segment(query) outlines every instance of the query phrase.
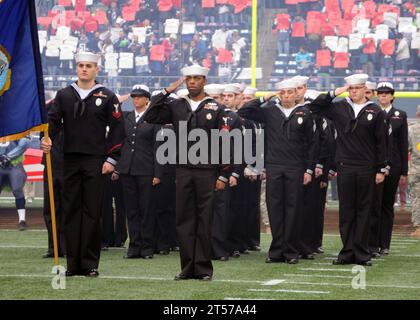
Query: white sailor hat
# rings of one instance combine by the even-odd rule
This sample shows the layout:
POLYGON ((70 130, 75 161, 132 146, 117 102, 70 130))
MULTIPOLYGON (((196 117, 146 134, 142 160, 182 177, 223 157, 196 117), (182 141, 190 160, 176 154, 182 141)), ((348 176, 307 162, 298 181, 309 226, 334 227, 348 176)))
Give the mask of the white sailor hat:
POLYGON ((240 84, 234 83, 230 83, 232 84, 227 84, 224 88, 224 93, 231 93, 238 94, 242 93, 241 86, 240 84))
POLYGON ((284 80, 275 84, 275 88, 278 90, 287 89, 296 89, 298 86, 297 82, 295 80, 291 79, 286 79, 284 80))
POLYGON ((188 89, 181 89, 176 92, 176 93, 178 97, 183 97, 188 96, 189 92, 188 89))
POLYGON ((394 91, 394 87, 393 87, 392 83, 388 82, 380 82, 377 87, 377 91, 380 92, 392 92, 394 91))
POLYGON ((257 88, 251 87, 246 87, 243 92, 244 95, 255 95, 256 91, 257 93, 257 88))
POLYGON ((291 79, 295 81, 296 81, 298 87, 299 86, 307 85, 309 79, 310 78, 306 76, 302 76, 298 75, 291 78, 291 79))
POLYGON ((205 86, 204 85, 204 90, 207 94, 212 95, 219 95, 223 93, 224 91, 224 86, 220 84, 209 84, 205 86))
POLYGON ((351 85, 366 84, 367 80, 370 77, 366 74, 353 74, 353 75, 346 77, 345 80, 347 84, 347 85, 351 85))
POLYGON ((320 94, 320 92, 316 90, 310 89, 308 89, 305 94, 304 98, 306 99, 315 100, 320 94))
POLYGON ((100 57, 98 54, 96 54, 89 52, 80 52, 75 55, 75 59, 76 63, 83 62, 90 62, 98 64, 100 57))
POLYGON ((151 96, 150 91, 148 86, 140 84, 138 84, 133 86, 132 91, 130 95, 132 97, 140 97, 142 96, 147 97, 150 99, 151 96))
POLYGON ((204 76, 206 77, 208 75, 209 69, 201 66, 199 65, 190 65, 192 66, 185 67, 181 69, 181 72, 183 76, 192 76, 196 75, 200 76, 204 76))
POLYGON ((366 81, 366 85, 367 89, 372 90, 376 90, 377 88, 377 84, 375 83, 376 82, 366 81))
POLYGON ((242 83, 233 83, 233 84, 238 86, 241 92, 243 92, 245 89, 246 85, 242 83))

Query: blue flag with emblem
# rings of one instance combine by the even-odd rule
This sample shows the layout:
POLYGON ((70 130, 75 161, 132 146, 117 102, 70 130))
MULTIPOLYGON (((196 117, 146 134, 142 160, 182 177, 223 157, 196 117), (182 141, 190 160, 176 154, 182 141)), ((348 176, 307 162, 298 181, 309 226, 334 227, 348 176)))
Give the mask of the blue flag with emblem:
POLYGON ((46 117, 44 92, 37 27, 34 0, 0 0, 0 142, 15 140, 27 135, 31 131, 45 131, 47 121, 46 117))

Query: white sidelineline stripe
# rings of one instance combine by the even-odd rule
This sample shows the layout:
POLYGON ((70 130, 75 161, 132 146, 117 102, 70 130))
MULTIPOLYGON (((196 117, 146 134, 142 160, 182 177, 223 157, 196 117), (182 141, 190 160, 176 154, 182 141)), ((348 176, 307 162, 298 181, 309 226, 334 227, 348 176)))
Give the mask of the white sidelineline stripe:
POLYGON ((250 301, 255 300, 274 300, 276 299, 270 298, 244 298, 230 297, 226 297, 222 300, 252 300, 250 301))
MULTIPOLYGON (((336 283, 315 282, 310 282, 288 281, 284 284, 297 284, 315 286, 347 286, 351 289, 351 283, 346 284, 336 283)), ((371 284, 367 283, 366 285, 367 289, 369 287, 379 288, 402 289, 420 289, 420 286, 409 286, 393 285, 389 285, 371 284)))
POLYGON ((298 277, 306 277, 323 278, 332 278, 349 279, 353 279, 353 276, 348 276, 334 275, 330 275, 312 274, 283 274, 283 276, 298 277))
POLYGON ((298 268, 298 270, 305 271, 327 271, 336 272, 334 271, 341 272, 350 272, 353 270, 351 269, 342 269, 336 268, 338 269, 332 268, 298 268))
MULTIPOLYGON (((159 277, 152 277, 130 276, 124 276, 102 275, 100 274, 98 278, 101 279, 125 280, 133 280, 156 281, 174 281, 174 278, 170 277, 171 278, 159 277)), ((0 274, 0 278, 12 277, 23 278, 49 278, 55 275, 52 274, 50 275, 39 274, 0 274)), ((213 282, 241 283, 260 284, 268 281, 251 280, 227 279, 213 279, 213 282)))
MULTIPOLYGON (((45 229, 29 229, 24 232, 47 232, 47 230, 45 229)), ((0 233, 5 232, 20 232, 19 230, 15 229, 0 229, 0 233)))
POLYGON ((313 294, 328 294, 331 292, 327 291, 318 291, 300 290, 296 290, 278 289, 248 289, 248 291, 253 292, 270 292, 289 293, 294 293, 313 294))
POLYGON ((412 257, 419 258, 420 256, 419 254, 396 254, 396 255, 391 253, 390 256, 399 257, 412 257))
POLYGON ((394 238, 391 242, 391 244, 394 243, 399 243, 397 242, 406 243, 410 243, 408 244, 414 243, 412 244, 420 242, 420 240, 410 239, 395 239, 394 241, 394 238))
POLYGON ((270 280, 262 283, 261 285, 268 286, 272 286, 277 285, 286 281, 285 279, 272 279, 274 280, 270 280))
POLYGON ((27 248, 38 249, 45 249, 47 248, 47 244, 46 246, 39 246, 21 245, 0 245, 0 249, 10 249, 8 248, 17 249, 27 248))

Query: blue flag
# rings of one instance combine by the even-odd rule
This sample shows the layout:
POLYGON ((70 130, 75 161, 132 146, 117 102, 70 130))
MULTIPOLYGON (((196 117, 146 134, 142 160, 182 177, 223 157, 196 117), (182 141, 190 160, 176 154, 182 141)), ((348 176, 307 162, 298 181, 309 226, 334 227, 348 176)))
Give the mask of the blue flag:
POLYGON ((31 131, 45 131, 47 121, 46 117, 44 92, 41 63, 34 0, 0 0, 0 142, 15 140, 27 135, 31 131))

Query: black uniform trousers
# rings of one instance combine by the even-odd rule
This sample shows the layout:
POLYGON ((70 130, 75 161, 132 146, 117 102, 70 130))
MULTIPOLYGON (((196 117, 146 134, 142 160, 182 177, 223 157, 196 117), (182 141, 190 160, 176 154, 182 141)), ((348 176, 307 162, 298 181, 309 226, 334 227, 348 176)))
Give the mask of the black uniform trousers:
POLYGON ((316 250, 321 247, 322 247, 323 242, 324 224, 325 204, 326 206, 327 193, 328 187, 324 187, 326 188, 320 189, 320 195, 318 199, 316 219, 314 229, 315 227, 315 247, 314 245, 315 250, 316 250))
POLYGON ((230 196, 230 200, 228 220, 228 239, 229 253, 233 253, 234 251, 238 251, 242 252, 247 249, 246 239, 247 225, 247 212, 245 200, 245 179, 242 175, 238 180, 238 185, 231 189, 230 196))
POLYGON ((394 218, 394 209, 395 195, 398 188, 400 178, 401 168, 392 168, 390 174, 386 176, 384 182, 375 186, 375 190, 372 210, 371 213, 369 244, 369 248, 371 252, 378 252, 382 249, 389 249, 390 247, 393 226, 394 218))
POLYGON ((217 170, 212 169, 177 167, 176 172, 176 223, 178 240, 180 245, 180 254, 182 274, 190 278, 204 276, 204 275, 213 276, 213 268, 211 260, 211 231, 212 215, 215 185, 217 177, 217 170))
POLYGON ((236 187, 231 188, 227 185, 224 190, 216 191, 214 196, 213 207, 213 217, 211 234, 211 238, 213 258, 228 257, 230 252, 230 247, 228 241, 228 227, 230 208, 230 196, 232 189, 235 189, 236 187))
POLYGON ((246 202, 247 217, 246 226, 246 233, 245 242, 248 248, 260 246, 260 204, 261 184, 261 180, 251 181, 249 179, 245 179, 247 180, 244 184, 245 191, 244 198, 246 202))
POLYGON ((301 254, 306 255, 314 253, 318 248, 322 246, 324 215, 326 196, 327 188, 321 189, 320 185, 322 178, 313 178, 313 181, 308 185, 304 187, 304 208, 302 216, 301 226, 302 226, 300 235, 301 237, 301 254))
POLYGON ((121 180, 111 181, 111 174, 106 177, 104 196, 104 203, 102 215, 103 223, 103 227, 102 244, 106 246, 115 246, 119 247, 123 246, 127 239, 127 223, 124 200, 123 199, 123 189, 121 180), (114 216, 113 199, 115 199, 115 220, 114 216))
POLYGON ((297 259, 299 255, 299 250, 300 242, 299 238, 301 217, 303 208, 303 178, 305 170, 303 167, 298 167, 278 165, 266 164, 267 180, 266 199, 269 219, 272 235, 272 240, 267 257, 274 260, 291 259, 297 259))
MULTIPOLYGON (((61 172, 55 172, 53 175, 53 185, 54 195, 55 213, 57 234, 58 252, 60 256, 65 254, 64 226, 63 209, 63 181, 61 172)), ((43 215, 47 230, 48 236, 48 253, 52 254, 54 253, 53 240, 52 225, 50 204, 50 200, 48 184, 48 179, 46 169, 44 172, 44 194, 43 215)))
POLYGON ((64 177, 63 198, 63 209, 65 221, 64 226, 67 261, 67 269, 70 271, 78 271, 98 268, 101 248, 101 216, 105 181, 105 177, 102 173, 102 168, 104 161, 104 156, 99 156, 76 154, 65 154, 63 166, 64 177))
POLYGON ((156 225, 156 242, 155 247, 157 251, 166 251, 178 245, 176 238, 175 215, 175 173, 165 173, 161 178, 161 183, 155 187, 157 194, 156 225))
POLYGON ((337 173, 337 177, 339 200, 339 229, 343 247, 339 254, 338 259, 342 260, 349 263, 361 263, 370 260, 370 254, 368 246, 370 224, 369 223, 371 209, 375 187, 375 178, 376 172, 375 168, 369 167, 351 166, 339 164, 337 173))
POLYGON ((127 255, 138 257, 150 256, 154 254, 155 248, 155 239, 156 199, 157 193, 155 188, 152 184, 153 178, 152 176, 138 176, 123 174, 121 174, 122 183, 124 192, 124 199, 128 223, 129 239, 129 247, 127 253, 127 255))

